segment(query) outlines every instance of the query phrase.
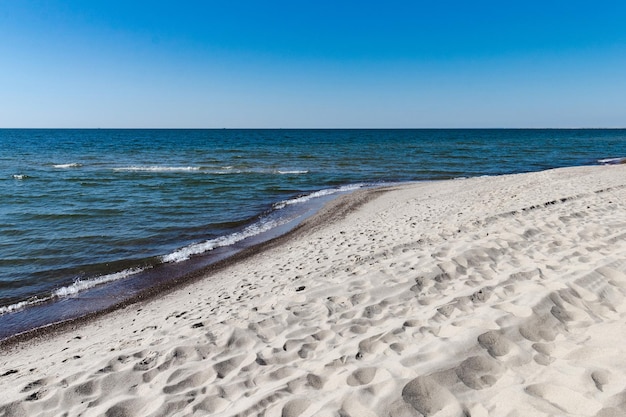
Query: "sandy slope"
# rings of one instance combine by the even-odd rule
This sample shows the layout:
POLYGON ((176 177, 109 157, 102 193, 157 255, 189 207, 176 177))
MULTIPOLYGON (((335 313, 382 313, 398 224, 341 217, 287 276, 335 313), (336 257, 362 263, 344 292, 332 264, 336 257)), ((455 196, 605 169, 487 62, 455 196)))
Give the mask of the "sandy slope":
POLYGON ((359 209, 328 224, 314 224, 293 239, 154 301, 134 305, 53 337, 21 344, 0 353, 0 415, 166 416, 174 415, 275 416, 625 416, 626 404, 626 166, 571 168, 528 174, 407 185, 375 196, 359 209))

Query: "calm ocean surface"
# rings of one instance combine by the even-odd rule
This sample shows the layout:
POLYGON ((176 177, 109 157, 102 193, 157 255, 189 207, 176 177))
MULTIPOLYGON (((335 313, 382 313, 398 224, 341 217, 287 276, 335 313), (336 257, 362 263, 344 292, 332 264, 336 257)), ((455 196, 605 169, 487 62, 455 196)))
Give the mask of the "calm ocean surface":
POLYGON ((100 306, 94 299, 118 298, 133 285, 137 287, 152 285, 145 271, 184 271, 204 265, 197 260, 229 248, 239 247, 263 233, 282 231, 332 196, 358 188, 390 182, 442 179, 534 171, 556 167, 597 164, 604 160, 626 156, 626 130, 44 130, 0 129, 0 325, 8 333, 15 332, 11 320, 42 323, 66 317, 65 312, 76 308, 68 300, 84 297, 82 304, 100 306), (41 311, 39 321, 19 313, 49 303, 66 305, 63 309, 41 311), (83 301, 91 290, 90 301, 83 301))

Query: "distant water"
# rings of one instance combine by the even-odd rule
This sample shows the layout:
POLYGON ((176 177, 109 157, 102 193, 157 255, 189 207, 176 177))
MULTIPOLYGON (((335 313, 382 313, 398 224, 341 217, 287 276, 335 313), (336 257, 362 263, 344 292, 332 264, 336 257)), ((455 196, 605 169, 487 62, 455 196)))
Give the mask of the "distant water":
MULTIPOLYGON (((10 333, 7 317, 51 300, 61 304, 98 288, 83 310, 88 311, 102 305, 92 300, 119 297, 132 286, 143 287, 207 263, 199 261, 211 254, 242 246, 263 234, 282 232, 329 198, 364 186, 407 181, 443 179, 524 172, 567 166, 621 162, 626 153, 626 130, 9 130, 0 130, 0 326, 10 333), (146 271, 157 271, 146 278, 146 271)), ((71 303, 60 313, 54 309, 43 312, 39 324, 65 317, 71 303)))

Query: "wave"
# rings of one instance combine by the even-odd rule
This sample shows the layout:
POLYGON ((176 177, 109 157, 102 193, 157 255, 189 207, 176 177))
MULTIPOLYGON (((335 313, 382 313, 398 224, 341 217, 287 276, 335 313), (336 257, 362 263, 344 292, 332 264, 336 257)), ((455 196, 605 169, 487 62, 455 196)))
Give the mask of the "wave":
POLYGON ((259 174, 298 175, 307 174, 311 171, 307 170, 291 170, 269 169, 240 169, 230 166, 217 170, 210 170, 205 172, 218 175, 239 174, 259 174))
POLYGON ((73 284, 54 290, 49 296, 41 297, 34 297, 30 299, 6 306, 0 307, 0 315, 18 311, 28 307, 65 297, 71 296, 83 291, 97 286, 103 284, 119 280, 136 274, 144 271, 148 268, 130 268, 120 272, 104 275, 89 279, 84 280, 80 279, 75 280, 73 284))
POLYGON ((45 299, 33 298, 29 300, 19 302, 11 305, 0 307, 0 315, 17 311, 32 305, 38 304, 47 300, 51 299, 51 297, 45 299))
POLYGON ((79 292, 89 289, 102 284, 119 280, 136 274, 145 271, 145 268, 131 268, 120 272, 109 274, 86 280, 77 279, 72 285, 58 289, 53 292, 53 297, 64 297, 76 294, 79 292))
POLYGON ((275 172, 281 175, 293 175, 306 174, 310 172, 307 170, 285 170, 287 171, 280 170, 275 171, 275 172))
POLYGON ((131 166, 127 167, 123 167, 113 168, 113 171, 120 172, 187 172, 200 171, 201 169, 200 167, 192 166, 131 166))
POLYGON ((287 206, 297 204, 304 203, 312 199, 345 192, 353 191, 362 188, 365 184, 353 184, 331 189, 326 189, 318 191, 291 199, 279 202, 274 204, 273 207, 276 209, 281 209, 287 206))
POLYGON ((240 231, 203 242, 190 245, 175 251, 161 258, 162 262, 167 263, 178 263, 187 260, 192 256, 208 252, 220 247, 230 246, 243 240, 263 233, 287 223, 291 220, 289 219, 283 219, 281 220, 268 220, 253 224, 240 231))
POLYGON ((299 170, 295 169, 291 170, 256 168, 238 168, 233 166, 215 167, 187 166, 162 166, 155 165, 151 166, 132 166, 111 168, 117 172, 151 172, 155 173, 164 172, 199 172, 216 175, 243 174, 262 174, 285 175, 300 175, 309 173, 309 170, 299 170))
POLYGON ((599 163, 605 165, 625 164, 626 162, 626 157, 617 157, 615 158, 611 158, 601 159, 597 161, 599 163))
POLYGON ((82 164, 78 163, 68 163, 66 164, 57 164, 53 165, 53 167, 59 169, 78 168, 83 166, 82 164))
POLYGON ((250 170, 246 170, 236 169, 232 167, 226 167, 222 169, 212 170, 207 170, 206 173, 216 175, 221 175, 238 174, 251 173, 255 171, 250 170))
POLYGON ((12 178, 18 180, 22 180, 30 178, 28 175, 22 174, 16 174, 12 175, 12 178))

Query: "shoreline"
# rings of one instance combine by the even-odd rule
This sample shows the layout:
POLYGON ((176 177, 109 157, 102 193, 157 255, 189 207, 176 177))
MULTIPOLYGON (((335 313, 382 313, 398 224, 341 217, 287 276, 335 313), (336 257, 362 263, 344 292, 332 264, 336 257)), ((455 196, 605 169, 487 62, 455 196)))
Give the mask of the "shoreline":
POLYGON ((297 239, 300 234, 331 223, 337 219, 356 209, 377 194, 386 190, 392 189, 396 186, 379 186, 372 188, 358 189, 348 194, 340 195, 325 204, 288 231, 268 240, 256 243, 203 267, 184 274, 173 279, 169 279, 156 285, 144 288, 134 295, 103 309, 87 313, 78 317, 55 322, 28 330, 0 339, 0 349, 6 349, 16 344, 27 342, 33 339, 48 338, 64 332, 73 330, 80 326, 118 310, 136 304, 148 302, 168 293, 180 289, 202 279, 210 279, 210 275, 236 264, 293 239, 297 239))
POLYGON ((625 414, 626 362, 619 347, 626 334, 626 175, 625 165, 565 168, 530 173, 400 185, 388 188, 359 191, 337 199, 292 231, 189 278, 185 284, 99 316, 2 346, 0 358, 0 411, 8 415, 116 415, 205 414, 287 416, 445 416, 556 415, 613 416, 625 414))

